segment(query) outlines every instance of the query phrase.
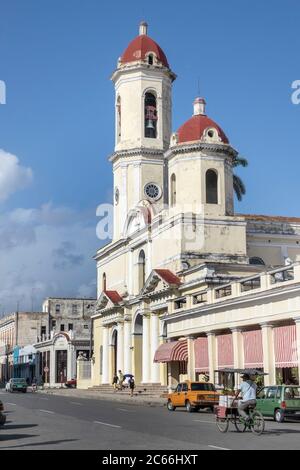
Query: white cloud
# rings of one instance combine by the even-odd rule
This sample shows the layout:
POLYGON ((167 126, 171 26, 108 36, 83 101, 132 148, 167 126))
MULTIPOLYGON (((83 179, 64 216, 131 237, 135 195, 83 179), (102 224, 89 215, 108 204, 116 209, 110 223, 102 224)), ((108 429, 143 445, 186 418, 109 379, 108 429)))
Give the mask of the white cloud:
POLYGON ((8 153, 1 149, 0 150, 0 202, 5 201, 11 195, 15 192, 28 186, 32 182, 33 178, 33 174, 32 169, 21 166, 19 160, 15 155, 8 153))
POLYGON ((21 310, 31 310, 32 302, 34 310, 40 310, 42 301, 47 296, 93 296, 97 293, 95 287, 96 273, 96 264, 92 257, 100 243, 96 236, 97 218, 89 212, 77 212, 67 207, 54 207, 50 202, 37 209, 26 209, 20 208, 0 215, 0 311, 14 311, 18 302, 21 310))

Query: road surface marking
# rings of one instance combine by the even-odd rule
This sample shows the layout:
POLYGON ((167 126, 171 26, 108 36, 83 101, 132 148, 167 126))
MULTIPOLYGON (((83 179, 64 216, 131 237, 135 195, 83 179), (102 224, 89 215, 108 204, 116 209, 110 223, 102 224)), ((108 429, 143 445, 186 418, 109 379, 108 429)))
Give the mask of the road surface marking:
POLYGON ((72 404, 82 406, 82 403, 74 402, 69 402, 72 404))
POLYGON ((115 425, 110 424, 98 421, 94 421, 95 424, 99 424, 111 427, 117 428, 121 428, 121 426, 115 425))
POLYGON ((5 404, 9 405, 18 406, 14 403, 12 403, 8 402, 5 404))
POLYGON ((40 409, 39 411, 44 413, 53 414, 55 413, 52 411, 40 409))
POLYGON ((212 445, 208 445, 208 447, 220 450, 229 450, 231 449, 216 446, 212 445))
POLYGON ((120 408, 117 408, 118 410, 126 412, 133 412, 133 410, 129 410, 120 408))
POLYGON ((198 420, 192 420, 195 422, 199 422, 209 424, 214 424, 216 423, 212 421, 198 420))
POLYGON ((47 398, 39 398, 42 400, 50 400, 47 398))

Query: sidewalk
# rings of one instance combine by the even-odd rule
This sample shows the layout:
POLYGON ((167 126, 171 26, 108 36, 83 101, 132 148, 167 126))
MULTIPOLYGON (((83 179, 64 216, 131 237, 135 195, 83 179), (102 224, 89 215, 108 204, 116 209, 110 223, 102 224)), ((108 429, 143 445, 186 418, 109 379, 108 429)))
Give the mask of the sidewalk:
POLYGON ((149 406, 166 406, 167 401, 166 398, 156 397, 152 397, 135 394, 132 398, 130 395, 122 394, 124 392, 118 392, 109 394, 101 395, 101 392, 97 391, 89 390, 84 390, 61 388, 49 388, 51 389, 38 390, 37 394, 38 393, 76 398, 103 400, 108 401, 113 401, 131 404, 149 406))

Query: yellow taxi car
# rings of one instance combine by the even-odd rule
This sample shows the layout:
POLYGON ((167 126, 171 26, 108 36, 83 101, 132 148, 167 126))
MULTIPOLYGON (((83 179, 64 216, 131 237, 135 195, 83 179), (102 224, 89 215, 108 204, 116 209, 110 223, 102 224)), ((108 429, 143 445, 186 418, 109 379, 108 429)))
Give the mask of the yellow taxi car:
POLYGON ((219 400, 219 394, 212 383, 202 382, 198 382, 186 381, 178 384, 174 392, 168 394, 168 398, 167 407, 169 411, 174 411, 178 407, 185 407, 188 412, 197 411, 204 408, 209 408, 214 412, 214 406, 218 404, 219 400))

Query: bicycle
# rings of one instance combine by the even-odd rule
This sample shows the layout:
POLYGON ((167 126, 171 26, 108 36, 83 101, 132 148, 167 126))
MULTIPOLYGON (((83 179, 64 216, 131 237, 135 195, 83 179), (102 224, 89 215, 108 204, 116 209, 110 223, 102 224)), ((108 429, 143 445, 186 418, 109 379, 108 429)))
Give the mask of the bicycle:
POLYGON ((229 425, 231 421, 235 427, 238 432, 243 433, 248 429, 252 431, 256 435, 260 435, 264 432, 265 426, 265 422, 262 414, 251 405, 248 409, 249 420, 248 418, 247 420, 239 415, 238 408, 233 406, 229 407, 216 406, 216 425, 220 432, 224 433, 228 431, 229 425))

